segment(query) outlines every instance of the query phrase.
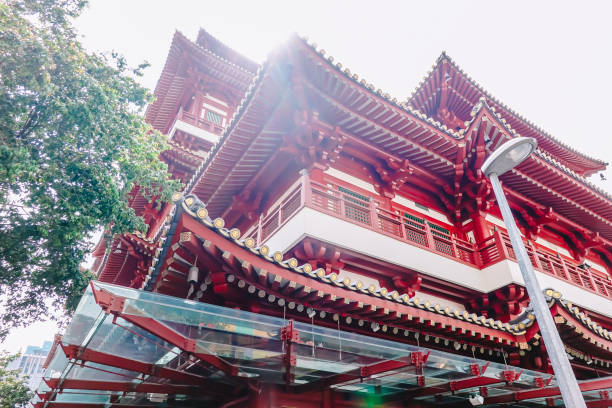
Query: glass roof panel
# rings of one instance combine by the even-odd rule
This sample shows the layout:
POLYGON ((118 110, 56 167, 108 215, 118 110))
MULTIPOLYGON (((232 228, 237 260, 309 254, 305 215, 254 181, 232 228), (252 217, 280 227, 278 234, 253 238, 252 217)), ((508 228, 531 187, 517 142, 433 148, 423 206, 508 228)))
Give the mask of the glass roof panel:
MULTIPOLYGON (((159 382, 163 380, 139 372, 113 366, 113 355, 135 363, 140 367, 166 367, 188 376, 199 375, 217 381, 228 377, 207 363, 197 361, 182 351, 189 347, 189 354, 196 357, 205 355, 238 369, 242 376, 257 376, 259 381, 282 384, 286 381, 284 359, 288 345, 281 338, 282 329, 289 324, 288 320, 96 282, 94 289, 124 299, 120 315, 106 314, 97 303, 91 288, 87 290, 62 340, 64 346, 71 345, 105 356, 104 364, 88 361, 83 365, 70 363, 59 347, 44 375, 46 379, 92 379, 106 381, 131 382, 140 381, 159 382)), ((485 376, 501 380, 487 387, 491 396, 536 388, 536 378, 548 379, 550 375, 487 361, 301 322, 294 322, 297 339, 290 348, 295 357, 295 365, 292 369, 296 384, 305 384, 324 380, 337 390, 380 395, 407 392, 430 387, 445 389, 449 382, 473 377, 471 365, 476 364, 482 369, 486 366, 485 376), (511 385, 503 382, 503 373, 508 370, 522 373, 511 385), (427 357, 422 367, 415 367, 411 358, 416 351, 427 357), (376 372, 361 378, 362 369, 372 369, 376 372), (389 367, 387 372, 380 367, 389 367)), ((425 395, 417 399, 436 403, 465 401, 466 396, 478 387, 436 395, 425 395)), ((70 391, 60 398, 104 399, 112 394, 107 392, 87 393, 70 391)), ((120 399, 138 400, 141 396, 128 394, 120 399)), ((38 392, 49 392, 49 388, 42 382, 38 392)), ((164 380, 168 384, 181 384, 180 379, 164 380)), ((549 386, 557 385, 554 378, 549 386)))

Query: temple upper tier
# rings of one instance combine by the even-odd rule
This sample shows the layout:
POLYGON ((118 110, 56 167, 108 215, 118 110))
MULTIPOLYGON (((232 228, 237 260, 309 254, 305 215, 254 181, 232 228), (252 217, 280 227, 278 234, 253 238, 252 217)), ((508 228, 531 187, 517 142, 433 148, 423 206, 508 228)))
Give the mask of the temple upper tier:
POLYGON ((590 157, 557 139, 511 109, 484 89, 458 66, 444 51, 438 59, 433 68, 410 97, 407 102, 410 106, 423 112, 450 127, 457 130, 465 129, 465 122, 471 119, 470 113, 481 98, 485 98, 490 105, 495 108, 514 130, 523 136, 537 138, 540 148, 562 164, 578 174, 586 176, 605 169, 607 165, 605 161, 590 157))

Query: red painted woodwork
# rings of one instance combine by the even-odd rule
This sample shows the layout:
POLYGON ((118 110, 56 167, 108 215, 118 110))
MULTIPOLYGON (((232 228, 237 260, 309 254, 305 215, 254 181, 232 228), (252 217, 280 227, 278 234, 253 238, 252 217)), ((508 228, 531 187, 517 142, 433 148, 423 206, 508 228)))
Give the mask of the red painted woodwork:
POLYGON ((198 385, 206 382, 206 378, 195 374, 164 367, 158 367, 153 364, 146 363, 139 361, 125 358, 110 354, 104 353, 90 349, 80 350, 80 345, 74 345, 61 343, 61 347, 67 358, 79 361, 96 363, 138 372, 156 377, 165 378, 184 384, 198 385))
POLYGON ((524 136, 535 137, 538 141, 541 148, 556 156, 559 161, 580 174, 589 174, 604 169, 606 165, 604 161, 588 157, 565 145, 515 112, 498 100, 493 97, 470 77, 449 57, 443 52, 438 59, 434 68, 407 102, 413 107, 420 110, 430 116, 439 117, 449 126, 454 128, 444 116, 458 118, 457 124, 462 128, 464 121, 470 120, 470 113, 481 97, 485 97, 488 101, 517 132, 524 136))
MULTIPOLYGON (((278 205, 268 211, 244 236, 256 238, 258 243, 263 243, 284 225, 302 208, 307 207, 388 236, 435 253, 478 268, 485 268, 504 260, 516 260, 509 238, 505 232, 497 228, 493 235, 478 244, 462 240, 450 231, 455 230, 452 226, 435 221, 425 220, 426 216, 392 202, 390 209, 383 209, 382 198, 349 185, 351 190, 367 197, 368 201, 345 193, 338 189, 339 185, 327 183, 323 185, 310 180, 306 175, 281 198, 278 205), (440 231, 445 228, 448 232, 440 231)), ((554 253, 538 249, 526 242, 526 247, 535 269, 551 275, 608 298, 612 298, 612 281, 607 274, 595 270, 580 268, 578 262, 554 253)))
POLYGON ((202 391, 195 386, 191 385, 184 385, 157 383, 138 382, 128 381, 123 382, 109 381, 83 380, 75 379, 65 379, 60 383, 60 379, 55 378, 44 379, 45 383, 51 388, 92 390, 109 391, 135 392, 154 393, 181 394, 194 394, 202 391))

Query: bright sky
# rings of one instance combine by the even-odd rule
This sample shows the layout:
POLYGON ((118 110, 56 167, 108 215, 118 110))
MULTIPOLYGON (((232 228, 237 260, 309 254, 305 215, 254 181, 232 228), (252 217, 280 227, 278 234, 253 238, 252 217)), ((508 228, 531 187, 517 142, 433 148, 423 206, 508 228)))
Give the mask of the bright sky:
MULTIPOLYGON (((152 90, 162 69, 174 31, 178 30, 194 40, 200 26, 234 49, 258 62, 293 32, 306 35, 354 72, 400 100, 406 99, 429 70, 442 50, 446 51, 466 72, 492 94, 522 115, 554 136, 587 154, 609 162, 612 151, 612 128, 607 122, 611 111, 612 82, 610 78, 612 26, 609 21, 612 10, 612 2, 526 1, 501 2, 483 1, 286 1, 151 1, 92 0, 89 9, 76 23, 86 46, 93 51, 119 51, 133 66, 145 60, 151 64, 141 82, 152 90)), ((42 340, 51 339, 55 330, 48 322, 14 332, 1 347, 15 351, 28 344, 41 344, 42 340)), ((597 175, 591 181, 612 193, 612 171, 607 170, 605 183, 597 175)))

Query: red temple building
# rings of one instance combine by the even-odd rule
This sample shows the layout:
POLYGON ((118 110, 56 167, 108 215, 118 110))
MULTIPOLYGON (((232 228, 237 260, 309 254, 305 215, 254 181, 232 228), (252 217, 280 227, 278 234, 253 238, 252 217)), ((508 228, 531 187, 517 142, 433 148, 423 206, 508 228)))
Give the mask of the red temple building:
POLYGON ((149 230, 102 240, 94 252, 97 281, 87 290, 65 335, 57 336, 38 395, 37 408, 154 407, 369 407, 490 406, 544 407, 564 405, 490 184, 480 169, 485 159, 502 143, 519 135, 537 138, 539 147, 530 158, 500 178, 588 407, 612 407, 612 197, 585 179, 607 165, 559 141, 490 95, 443 52, 408 100, 394 99, 306 40, 293 36, 260 66, 201 30, 195 42, 176 32, 146 120, 167 136, 170 147, 162 156, 173 176, 186 185, 173 203, 149 203, 134 190, 130 203, 149 225, 149 230))

